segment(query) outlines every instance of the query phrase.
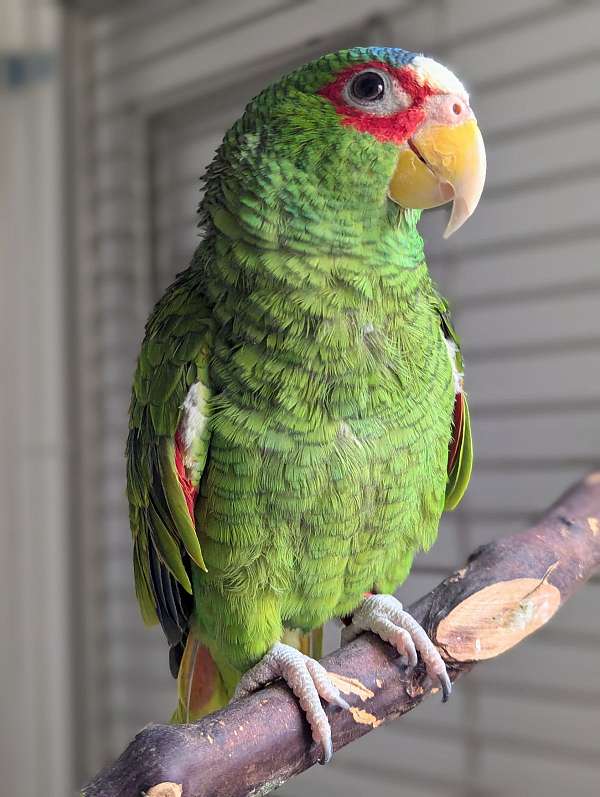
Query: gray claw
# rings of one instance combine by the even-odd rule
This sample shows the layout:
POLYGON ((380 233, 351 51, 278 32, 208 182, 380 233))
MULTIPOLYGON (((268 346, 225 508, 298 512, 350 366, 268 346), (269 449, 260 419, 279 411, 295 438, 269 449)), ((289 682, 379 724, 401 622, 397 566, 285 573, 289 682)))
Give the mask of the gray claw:
POLYGON ((350 705, 341 695, 337 695, 332 701, 329 702, 335 703, 334 704, 343 709, 349 710, 350 709, 350 705))
POLYGON ((327 740, 323 742, 322 746, 323 752, 322 756, 319 760, 319 764, 324 765, 328 764, 331 760, 333 756, 333 748, 331 735, 327 740))
POLYGON ((442 702, 445 703, 447 702, 451 694, 452 690, 452 684, 448 675, 447 672, 442 672, 438 677, 438 678, 442 692, 442 702))

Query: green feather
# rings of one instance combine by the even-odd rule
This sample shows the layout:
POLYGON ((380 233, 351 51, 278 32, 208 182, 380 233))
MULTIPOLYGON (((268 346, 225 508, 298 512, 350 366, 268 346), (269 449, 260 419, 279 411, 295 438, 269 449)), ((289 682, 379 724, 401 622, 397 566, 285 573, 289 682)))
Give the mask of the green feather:
POLYGON ((470 480, 473 464, 473 450, 470 417, 466 395, 463 399, 463 424, 461 434, 461 439, 457 459, 448 478, 444 508, 447 511, 452 511, 458 506, 466 491, 470 480))
POLYGON ((191 585, 188 573, 186 571, 182 560, 180 547, 175 540, 164 523, 160 513, 154 505, 151 503, 147 510, 148 514, 148 524, 152 531, 151 534, 152 539, 156 546, 162 561, 188 593, 192 593, 191 585))
POLYGON ((148 625, 153 625, 157 623, 158 619, 155 608, 155 601, 149 585, 149 575, 147 571, 147 565, 141 564, 139 547, 135 547, 133 561, 135 590, 143 622, 148 625))

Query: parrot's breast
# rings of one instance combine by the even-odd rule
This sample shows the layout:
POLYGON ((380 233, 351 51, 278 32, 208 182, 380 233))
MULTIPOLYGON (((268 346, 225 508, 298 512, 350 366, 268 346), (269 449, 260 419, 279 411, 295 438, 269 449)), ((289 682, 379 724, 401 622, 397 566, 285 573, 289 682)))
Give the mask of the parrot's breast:
POLYGON ((283 622, 292 627, 313 628, 335 615, 348 614, 366 590, 392 590, 407 576, 415 551, 434 542, 444 501, 448 446, 454 397, 452 370, 433 300, 433 289, 423 265, 403 295, 383 290, 375 299, 355 301, 325 317, 305 313, 305 306, 319 297, 282 297, 251 296, 242 320, 243 305, 238 302, 236 320, 220 338, 215 351, 214 373, 219 389, 213 412, 210 456, 201 488, 197 517, 208 574, 203 579, 207 590, 267 591, 280 601, 283 622))

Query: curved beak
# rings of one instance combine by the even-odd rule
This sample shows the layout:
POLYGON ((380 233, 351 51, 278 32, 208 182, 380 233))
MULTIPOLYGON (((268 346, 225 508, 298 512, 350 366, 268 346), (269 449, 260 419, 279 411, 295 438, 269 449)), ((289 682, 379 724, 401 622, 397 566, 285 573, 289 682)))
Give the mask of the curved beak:
POLYGON ((486 158, 482 135, 473 117, 466 121, 456 125, 430 124, 418 131, 408 142, 408 147, 400 152, 388 189, 390 198, 399 205, 408 208, 428 209, 453 201, 450 219, 443 236, 447 238, 454 232, 472 215, 480 199, 486 175, 486 158))

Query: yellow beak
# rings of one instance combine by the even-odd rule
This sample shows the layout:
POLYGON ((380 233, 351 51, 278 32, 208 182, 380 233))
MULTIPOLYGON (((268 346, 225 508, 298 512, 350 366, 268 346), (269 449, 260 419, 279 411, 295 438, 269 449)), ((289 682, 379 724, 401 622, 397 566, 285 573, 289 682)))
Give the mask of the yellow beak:
POLYGON ((427 209, 453 201, 452 213, 443 238, 450 237, 473 213, 480 199, 486 175, 486 157, 482 136, 475 120, 471 118, 467 121, 451 126, 435 124, 429 125, 417 132, 409 142, 409 147, 400 152, 395 169, 389 185, 389 196, 396 203, 407 208, 427 209))

